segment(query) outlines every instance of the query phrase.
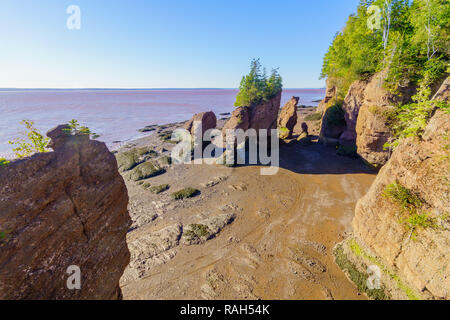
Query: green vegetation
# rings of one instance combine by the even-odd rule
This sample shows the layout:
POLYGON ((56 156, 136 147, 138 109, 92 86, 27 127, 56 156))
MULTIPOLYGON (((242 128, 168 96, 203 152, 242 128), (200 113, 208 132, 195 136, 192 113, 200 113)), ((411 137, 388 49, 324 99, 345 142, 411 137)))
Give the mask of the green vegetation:
POLYGON ((152 187, 148 189, 151 192, 155 194, 159 194, 169 189, 171 187, 167 184, 163 184, 161 185, 152 187))
POLYGON ((185 232, 185 236, 187 237, 188 241, 198 241, 202 239, 206 238, 210 235, 210 231, 208 227, 206 225, 200 224, 192 224, 189 226, 189 230, 185 232))
POLYGON ((101 136, 97 134, 92 132, 91 131, 88 127, 80 125, 77 120, 73 119, 68 123, 69 128, 62 130, 65 132, 69 135, 89 135, 92 139, 96 139, 101 136))
POLYGON ((10 162, 11 161, 9 161, 4 158, 0 158, 0 167, 8 165, 10 162))
POLYGON ((369 277, 367 273, 359 271, 356 265, 351 262, 346 255, 343 248, 343 244, 338 244, 335 248, 333 253, 334 253, 336 263, 342 270, 346 272, 351 281, 355 284, 360 292, 364 292, 371 298, 375 300, 389 300, 390 296, 387 294, 383 288, 377 289, 372 289, 372 290, 367 287, 367 281, 369 277))
POLYGON ((18 158, 23 158, 28 157, 35 153, 49 152, 48 146, 50 139, 44 137, 34 126, 34 122, 32 121, 24 120, 20 123, 24 125, 27 131, 24 133, 24 137, 11 141, 9 141, 9 144, 17 146, 12 150, 18 158))
POLYGON ((320 112, 312 114, 311 114, 305 117, 305 120, 308 121, 320 121, 322 119, 322 115, 324 115, 320 112))
POLYGON ((345 116, 344 118, 345 113, 342 108, 340 104, 335 104, 327 109, 325 112, 324 119, 326 122, 328 126, 346 126, 345 116))
POLYGON ((406 138, 411 137, 421 138, 424 131, 429 121, 435 110, 440 109, 449 112, 450 108, 448 103, 441 101, 433 101, 429 100, 431 92, 429 86, 422 84, 417 94, 413 97, 414 103, 399 106, 388 114, 387 124, 391 129, 394 135, 393 141, 386 143, 384 149, 397 147, 400 142, 401 141, 406 138))
POLYGON ((419 228, 431 228, 435 229, 439 227, 435 218, 431 218, 428 213, 421 212, 424 205, 424 203, 419 197, 397 182, 387 185, 383 193, 383 196, 399 206, 401 208, 401 212, 402 217, 399 221, 410 231, 411 237, 415 241, 417 234, 416 230, 419 228))
POLYGON ((122 171, 127 171, 132 169, 138 165, 142 163, 147 159, 152 158, 158 155, 156 151, 153 150, 149 147, 143 147, 139 148, 136 148, 126 151, 117 154, 116 157, 118 164, 119 169, 122 171))
POLYGON ((200 194, 200 191, 196 189, 189 187, 190 188, 186 188, 173 193, 171 194, 172 198, 176 200, 180 200, 194 197, 200 194))
POLYGON ((135 167, 131 172, 129 176, 130 179, 134 181, 139 181, 165 173, 165 170, 157 166, 150 162, 144 162, 135 167))
POLYGON ((397 182, 390 184, 384 189, 383 195, 384 197, 390 199, 395 203, 401 207, 403 211, 413 212, 422 207, 423 203, 421 199, 414 194, 408 189, 403 186, 397 182))
POLYGON ((419 293, 418 293, 403 282, 396 274, 391 271, 377 258, 367 253, 357 242, 353 237, 348 242, 348 246, 352 253, 356 256, 366 260, 375 265, 379 267, 382 273, 386 275, 395 282, 396 286, 411 300, 421 300, 422 298, 419 293))
POLYGON ((273 69, 270 76, 268 78, 265 70, 263 70, 259 59, 252 59, 250 73, 242 78, 239 89, 239 92, 236 99, 235 106, 254 106, 262 102, 267 101, 273 98, 282 91, 282 79, 277 69, 273 69))
POLYGON ((375 73, 387 69, 387 76, 384 86, 393 92, 397 92, 398 88, 407 84, 420 84, 421 80, 427 78, 431 83, 444 76, 448 63, 449 54, 450 6, 448 0, 361 0, 356 13, 350 16, 343 30, 336 35, 328 51, 325 56, 321 76, 328 77, 333 84, 337 86, 339 99, 343 99, 351 83, 356 80, 366 79, 375 73), (377 19, 378 12, 373 5, 377 6, 380 10, 379 14, 381 19, 377 19))

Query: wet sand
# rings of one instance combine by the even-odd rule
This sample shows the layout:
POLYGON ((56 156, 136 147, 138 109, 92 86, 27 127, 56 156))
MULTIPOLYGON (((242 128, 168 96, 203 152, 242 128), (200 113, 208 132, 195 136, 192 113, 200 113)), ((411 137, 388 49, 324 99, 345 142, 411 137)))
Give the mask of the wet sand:
MULTIPOLYGON (((304 146, 294 143, 280 147, 280 170, 275 176, 261 176, 259 166, 231 168, 219 165, 171 165, 165 174, 145 180, 152 185, 169 184, 171 189, 156 196, 135 182, 126 180, 130 198, 129 210, 134 222, 133 229, 128 235, 128 242, 133 257, 148 254, 142 240, 168 227, 177 230, 177 225, 184 231, 188 225, 200 223, 211 217, 220 217, 233 213, 234 219, 210 239, 200 244, 188 245, 177 235, 171 240, 161 239, 161 243, 151 243, 152 249, 148 259, 138 260, 146 266, 129 267, 122 278, 121 283, 124 299, 366 299, 346 277, 333 261, 332 250, 334 245, 343 239, 350 230, 356 202, 369 188, 375 177, 359 160, 337 156, 334 150, 315 143, 310 146, 304 146), (177 201, 171 199, 170 193, 186 187, 194 187, 202 192, 195 198, 177 201)), ((135 145, 153 145, 158 150, 162 146, 160 140, 155 135, 135 142, 135 145)), ((164 148, 171 149, 170 144, 163 144, 164 148)))

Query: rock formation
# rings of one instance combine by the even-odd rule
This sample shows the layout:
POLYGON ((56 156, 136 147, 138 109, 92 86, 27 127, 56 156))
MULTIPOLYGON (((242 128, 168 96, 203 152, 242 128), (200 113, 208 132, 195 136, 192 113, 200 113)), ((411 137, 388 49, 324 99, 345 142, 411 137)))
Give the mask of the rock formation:
POLYGON ((281 110, 281 111, 278 117, 278 128, 284 129, 283 128, 287 129, 286 137, 284 138, 290 138, 292 135, 294 128, 297 123, 297 105, 299 101, 299 97, 292 97, 285 105, 281 110))
POLYGON ((327 79, 326 82, 327 86, 326 87, 326 92, 325 97, 319 104, 317 110, 317 112, 322 112, 322 113, 331 105, 332 101, 336 99, 337 89, 332 83, 332 79, 327 79))
POLYGON ((414 94, 416 90, 415 86, 403 87, 398 88, 399 94, 393 94, 383 87, 384 80, 387 74, 384 71, 374 75, 367 85, 364 91, 364 102, 360 109, 357 121, 356 128, 357 139, 356 142, 358 155, 369 164, 376 168, 380 168, 387 162, 390 150, 385 150, 383 146, 392 136, 391 131, 386 124, 386 120, 384 115, 387 110, 397 104, 404 104, 410 102, 411 98, 414 94))
POLYGON ((194 115, 192 119, 185 124, 184 129, 188 130, 193 136, 194 134, 194 121, 198 121, 202 123, 202 129, 201 133, 203 137, 204 134, 207 130, 216 128, 217 123, 217 119, 214 113, 215 112, 209 111, 209 112, 205 112, 197 114, 194 115))
POLYGON ((358 116, 360 109, 364 102, 364 93, 367 85, 367 81, 356 81, 351 85, 343 103, 342 108, 344 112, 344 116, 346 124, 346 129, 339 138, 339 144, 347 146, 356 146, 356 141, 357 137, 356 130, 356 125, 358 116))
POLYGON ((0 240, 0 299, 117 299, 121 297, 119 280, 131 257, 126 242, 126 234, 131 223, 127 210, 128 196, 124 181, 119 174, 115 157, 108 150, 104 143, 90 140, 88 135, 79 135, 73 136, 64 131, 67 126, 59 126, 47 134, 52 140, 53 152, 36 154, 29 158, 12 162, 8 165, 0 168, 0 231, 7 235, 0 240), (70 266, 78 266, 81 272, 81 290, 68 290, 67 281, 70 275, 66 273, 70 266))
POLYGON ((255 129, 258 134, 260 129, 268 130, 267 135, 271 134, 270 129, 277 129, 277 120, 280 108, 281 98, 281 91, 278 95, 271 99, 254 106, 248 107, 240 107, 235 110, 223 128, 224 134, 226 134, 225 130, 234 130, 241 129, 245 130, 250 129, 255 129))
POLYGON ((225 124, 222 131, 226 132, 226 130, 231 130, 240 129, 244 130, 244 131, 248 129, 250 125, 249 108, 247 107, 238 107, 233 111, 231 116, 230 118, 225 124))
MULTIPOLYGON (((438 109, 428 124, 422 138, 408 138, 400 143, 385 166, 381 170, 369 191, 357 204, 355 216, 353 222, 354 233, 358 242, 382 261, 387 267, 398 275, 400 280, 410 285, 425 298, 450 299, 450 270, 448 264, 450 260, 450 221, 447 215, 450 211, 449 166, 448 133, 450 129, 450 114, 438 109), (398 203, 386 195, 386 188, 393 183, 402 187, 412 200, 414 198, 415 211, 405 212, 398 203)), ((449 91, 447 80, 435 98, 448 101, 449 91)), ((413 201, 407 198, 408 203, 413 201)))
POLYGON ((389 150, 384 150, 384 145, 392 136, 390 129, 386 124, 385 111, 397 104, 402 104, 410 102, 412 96, 416 90, 415 86, 399 87, 399 94, 394 94, 385 89, 383 85, 387 72, 383 71, 376 74, 369 80, 359 80, 352 83, 341 107, 329 104, 334 101, 329 95, 332 91, 333 87, 330 87, 330 82, 327 82, 328 92, 322 104, 327 101, 322 119, 322 123, 320 135, 320 141, 328 145, 339 146, 338 153, 347 154, 355 154, 355 152, 367 163, 371 166, 378 169, 382 167, 387 161, 389 156, 389 150))

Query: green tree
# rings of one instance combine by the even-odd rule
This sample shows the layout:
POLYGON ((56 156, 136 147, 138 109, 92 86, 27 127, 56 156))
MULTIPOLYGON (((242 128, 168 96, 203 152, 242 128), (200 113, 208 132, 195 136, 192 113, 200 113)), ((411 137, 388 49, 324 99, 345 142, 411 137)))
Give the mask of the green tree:
POLYGON ((236 98, 235 106, 253 106, 273 98, 282 90, 282 79, 277 69, 273 69, 269 78, 267 76, 265 71, 262 67, 259 59, 252 59, 249 74, 243 77, 240 84, 239 91, 236 98))
POLYGON ((23 135, 25 136, 8 142, 11 144, 17 146, 12 150, 18 158, 22 158, 30 156, 35 153, 49 152, 49 149, 47 147, 49 143, 49 138, 45 138, 34 126, 34 121, 24 120, 20 123, 24 125, 27 131, 23 135))

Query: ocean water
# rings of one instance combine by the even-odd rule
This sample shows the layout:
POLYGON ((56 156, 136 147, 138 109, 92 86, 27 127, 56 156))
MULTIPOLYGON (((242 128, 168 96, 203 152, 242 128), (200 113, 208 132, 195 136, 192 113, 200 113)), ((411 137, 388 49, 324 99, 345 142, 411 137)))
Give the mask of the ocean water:
MULTIPOLYGON (((146 135, 137 130, 151 124, 163 124, 187 120, 191 118, 193 114, 206 111, 214 111, 219 119, 219 113, 233 112, 237 89, 180 89, 150 90, 21 90, 12 90, 0 90, 0 152, 0 156, 12 157, 12 146, 7 142, 18 137, 25 130, 20 123, 24 119, 34 121, 37 128, 43 133, 59 124, 67 123, 70 119, 77 119, 79 123, 88 127, 94 132, 101 136, 98 140, 106 142, 109 148, 114 149, 118 141, 124 142, 146 135)), ((325 94, 325 89, 285 89, 283 92, 282 105, 293 96, 299 96, 301 105, 317 106, 318 103, 313 101, 322 99, 325 94)))

